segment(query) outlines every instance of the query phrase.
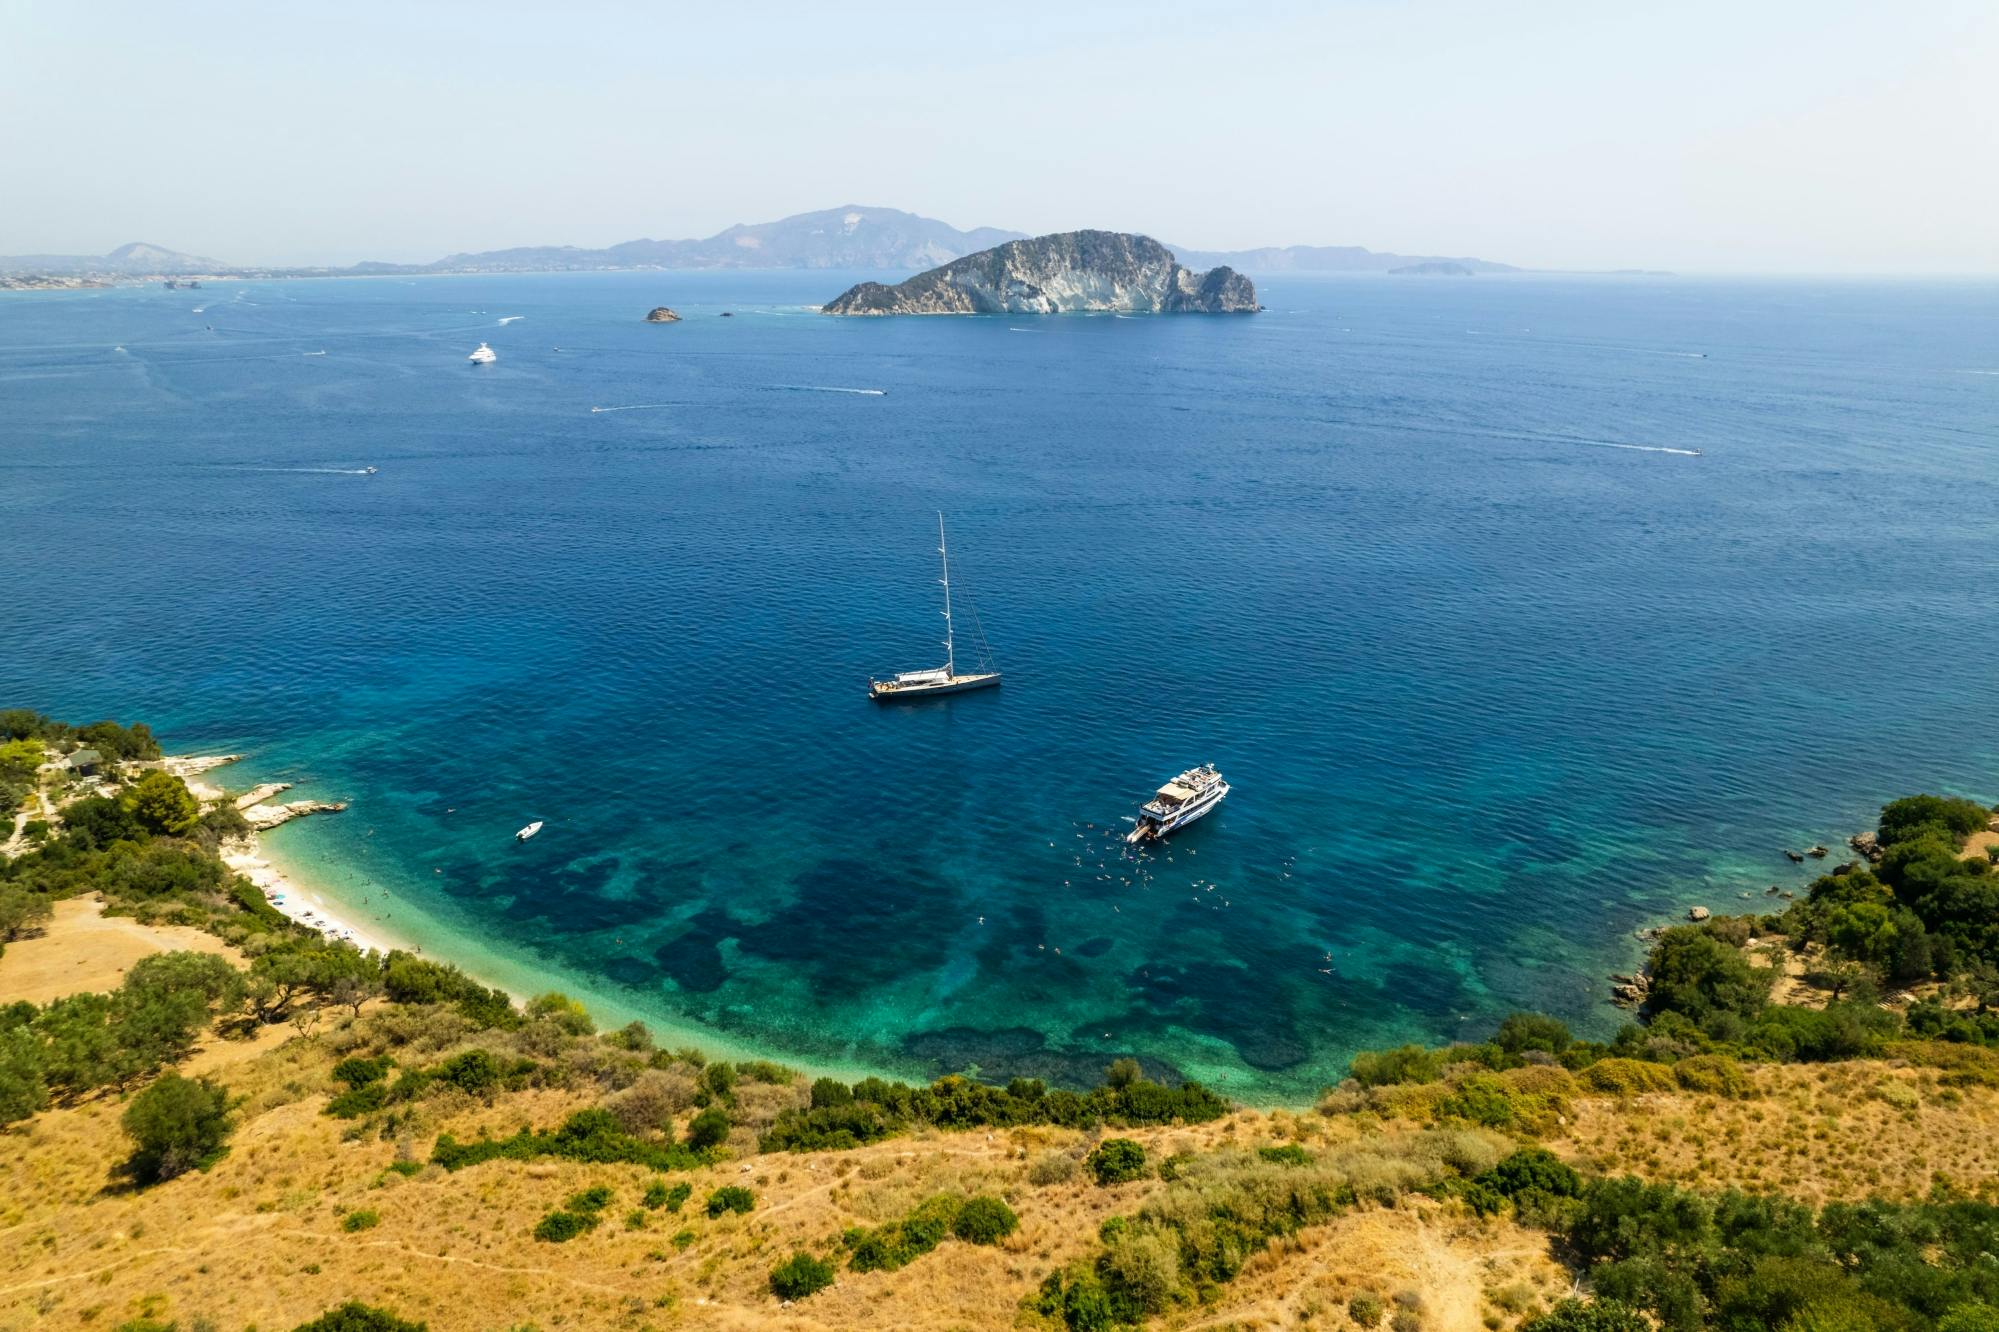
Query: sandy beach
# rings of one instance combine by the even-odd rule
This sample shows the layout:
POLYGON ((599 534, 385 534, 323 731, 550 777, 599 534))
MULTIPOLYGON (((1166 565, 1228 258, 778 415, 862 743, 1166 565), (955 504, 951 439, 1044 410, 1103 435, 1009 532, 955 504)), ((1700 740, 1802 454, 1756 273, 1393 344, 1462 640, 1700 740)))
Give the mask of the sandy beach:
MULTIPOLYGON (((288 918, 328 937, 353 943, 363 951, 386 952, 399 948, 420 952, 373 922, 364 922, 351 908, 332 902, 311 887, 302 885, 264 856, 260 832, 254 828, 245 837, 225 843, 220 851, 224 863, 256 885, 273 907, 288 918)), ((234 798, 224 788, 202 778, 216 769, 237 761, 242 756, 232 755, 174 756, 161 760, 163 769, 183 778, 192 793, 207 803, 235 799, 239 808, 270 810, 274 807, 249 800, 249 795, 267 799, 285 787, 267 786, 234 798)))

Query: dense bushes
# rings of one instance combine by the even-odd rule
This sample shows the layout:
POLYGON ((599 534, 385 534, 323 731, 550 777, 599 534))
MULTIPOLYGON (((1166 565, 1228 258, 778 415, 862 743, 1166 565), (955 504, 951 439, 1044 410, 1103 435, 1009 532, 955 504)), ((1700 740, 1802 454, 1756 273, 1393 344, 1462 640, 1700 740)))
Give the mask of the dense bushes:
POLYGON ((726 1213, 746 1214, 754 1208, 754 1196, 750 1190, 737 1186, 723 1186, 712 1192, 704 1205, 705 1212, 711 1218, 717 1218, 726 1213))
POLYGON ((1107 1186, 1131 1181, 1145 1176, 1146 1155, 1141 1145, 1129 1139, 1114 1138, 1105 1140, 1088 1155, 1084 1163, 1099 1185, 1107 1186))
POLYGON ((354 1301, 350 1301, 306 1323, 298 1325, 292 1332, 429 1332, 427 1323, 404 1320, 387 1310, 354 1301))
POLYGON ((927 1200, 902 1219, 879 1227, 851 1230, 842 1238, 850 1252, 849 1265, 857 1272, 896 1270, 917 1258, 932 1251, 951 1232, 961 1208, 961 1200, 946 1195, 927 1200))
POLYGON ((449 1134, 440 1135, 433 1149, 432 1162, 454 1171, 495 1159, 529 1160, 549 1156, 596 1163, 633 1163, 664 1171, 694 1168, 710 1162, 710 1155, 676 1144, 657 1144, 625 1133, 611 1112, 595 1107, 575 1113, 555 1132, 524 1129, 509 1138, 460 1143, 449 1134))
POLYGON ((801 1250, 771 1271, 768 1282, 773 1294, 781 1300, 788 1301, 803 1299, 832 1284, 835 1272, 831 1265, 801 1250))
POLYGON ((965 1200, 952 1223, 952 1232, 955 1237, 968 1243, 994 1245, 1018 1229, 1018 1217, 1003 1200, 989 1195, 977 1195, 965 1200))
MULTIPOLYGON (((1689 1332, 1709 1328, 1923 1328, 1960 1306, 1999 1300, 1999 1270, 1985 1257, 1999 1245, 1999 1208, 1973 1202, 1831 1204, 1820 1212, 1780 1199, 1729 1193, 1711 1197, 1628 1178, 1594 1181, 1585 1188, 1561 1232, 1585 1265, 1597 1295, 1650 1313, 1666 1328, 1689 1332)), ((1569 1321, 1546 1324, 1551 1330, 1631 1324, 1569 1321)))
POLYGON ((895 1270, 934 1250, 945 1238, 953 1236, 967 1243, 995 1245, 1018 1228, 1018 1217, 1003 1200, 985 1194, 964 1198, 941 1194, 924 1201, 903 1218, 878 1227, 850 1229, 841 1239, 849 1255, 849 1267, 858 1272, 895 1270))
POLYGON ((1016 1079, 1001 1088, 950 1075, 922 1088, 872 1077, 849 1086, 824 1077, 813 1084, 810 1108, 783 1112, 762 1139, 763 1150, 823 1150, 851 1148, 918 1124, 950 1129, 1045 1124, 1074 1128, 1206 1122, 1226 1113, 1228 1103, 1196 1082, 1170 1089, 1124 1070, 1117 1086, 1108 1082, 1087 1093, 1049 1089, 1039 1080, 1016 1079))

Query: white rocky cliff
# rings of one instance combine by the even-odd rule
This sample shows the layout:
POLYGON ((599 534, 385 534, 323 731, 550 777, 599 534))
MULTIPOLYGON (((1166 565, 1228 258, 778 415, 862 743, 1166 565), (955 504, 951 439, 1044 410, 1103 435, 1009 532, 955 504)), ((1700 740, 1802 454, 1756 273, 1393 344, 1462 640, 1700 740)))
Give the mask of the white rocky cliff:
POLYGON ((1043 314, 1073 312, 1170 313, 1247 313, 1259 310, 1252 282, 1226 266, 1197 274, 1180 265, 1170 251, 1151 238, 1124 233, 1088 230, 1013 241, 967 256, 892 286, 872 282, 860 283, 823 307, 823 313, 840 315, 945 314, 1043 314))

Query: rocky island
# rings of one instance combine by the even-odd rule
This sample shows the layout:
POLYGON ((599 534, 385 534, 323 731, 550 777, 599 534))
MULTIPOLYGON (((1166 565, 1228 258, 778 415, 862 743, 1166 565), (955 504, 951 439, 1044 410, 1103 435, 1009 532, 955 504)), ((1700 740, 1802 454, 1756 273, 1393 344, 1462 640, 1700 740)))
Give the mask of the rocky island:
POLYGON ((959 314, 1043 314, 1077 312, 1250 313, 1260 309, 1249 278, 1224 266, 1199 274, 1180 265, 1171 251, 1147 236, 1086 229, 1009 242, 963 257, 892 286, 874 282, 859 283, 821 308, 832 315, 959 314))
POLYGON ((651 309, 645 317, 646 322, 660 323, 679 322, 682 317, 668 307, 662 306, 651 309))

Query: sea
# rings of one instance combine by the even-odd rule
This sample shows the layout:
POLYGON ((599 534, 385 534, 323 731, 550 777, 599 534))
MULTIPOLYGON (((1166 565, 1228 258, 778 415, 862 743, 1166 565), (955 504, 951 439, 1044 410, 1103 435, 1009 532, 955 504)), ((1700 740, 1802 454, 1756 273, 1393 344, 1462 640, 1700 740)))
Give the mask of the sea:
POLYGON ((1638 277, 1260 275, 1257 316, 830 319, 814 308, 868 273, 611 273, 266 281, 0 295, 0 702, 75 720, 148 720, 174 752, 243 751, 230 783, 279 780, 350 809, 285 827, 265 846, 329 900, 499 984, 575 994, 606 1022, 643 1018, 667 1041, 856 1075, 1024 1077, 1088 1086, 1119 1056, 1258 1104, 1306 1104, 1363 1048, 1485 1037, 1510 1010, 1548 1010, 1597 1038, 1616 1030, 1607 977, 1641 959, 1637 931, 1688 912, 1774 910, 1824 866, 1783 851, 1843 843, 1889 797, 1924 789, 1999 800, 1999 284, 1638 277), (960 664, 988 645, 1001 688, 898 706, 870 702, 869 676, 942 664, 938 515, 948 532, 960 664), (1219 810, 1154 850, 1125 850, 1131 816, 1164 780, 1212 761, 1234 788, 1219 810))

